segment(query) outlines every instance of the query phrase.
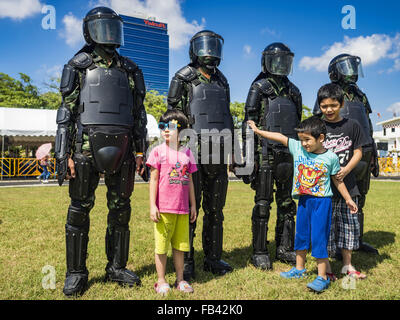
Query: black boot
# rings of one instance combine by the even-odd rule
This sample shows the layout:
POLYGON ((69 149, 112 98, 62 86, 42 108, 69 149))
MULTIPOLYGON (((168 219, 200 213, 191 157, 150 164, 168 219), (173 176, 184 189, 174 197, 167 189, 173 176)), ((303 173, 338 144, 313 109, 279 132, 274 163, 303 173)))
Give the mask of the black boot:
POLYGON ((140 278, 133 272, 125 268, 128 259, 129 249, 129 238, 130 232, 127 226, 116 226, 114 227, 108 227, 106 237, 106 252, 108 260, 109 261, 105 269, 106 273, 105 280, 108 281, 116 282, 121 285, 127 285, 131 287, 135 285, 139 286, 141 283, 140 278))
POLYGON ((136 286, 140 286, 141 285, 141 281, 139 277, 132 271, 128 269, 124 268, 118 268, 114 266, 111 264, 107 264, 106 269, 106 278, 105 276, 106 281, 117 282, 120 286, 126 285, 130 287, 136 286))
POLYGON ((82 295, 87 288, 88 280, 88 272, 84 273, 71 273, 67 272, 63 290, 64 295, 69 296, 78 296, 82 295))
POLYGON ((233 271, 232 267, 226 262, 220 259, 221 260, 216 260, 210 259, 206 257, 204 260, 204 271, 212 272, 213 274, 218 275, 225 275, 225 274, 233 271))
POLYGON ((66 224, 65 228, 66 230, 67 271, 63 291, 66 296, 81 295, 86 290, 88 281, 88 272, 86 268, 86 262, 88 239, 88 232, 87 228, 79 228, 66 224))
POLYGON ((264 270, 268 270, 272 269, 272 262, 269 255, 268 248, 267 234, 268 230, 268 219, 265 215, 261 218, 259 215, 255 215, 255 211, 259 208, 256 206, 253 210, 252 225, 253 241, 252 239, 253 250, 253 254, 251 259, 251 263, 257 268, 264 270))
POLYGON ((263 270, 271 270, 272 268, 272 263, 271 261, 268 253, 263 253, 265 254, 254 254, 251 259, 251 263, 257 268, 259 268, 263 270))
POLYGON ((289 264, 296 265, 296 255, 294 249, 293 251, 294 245, 294 241, 295 223, 293 217, 287 218, 283 223, 282 230, 278 230, 278 224, 276 230, 276 259, 289 264))

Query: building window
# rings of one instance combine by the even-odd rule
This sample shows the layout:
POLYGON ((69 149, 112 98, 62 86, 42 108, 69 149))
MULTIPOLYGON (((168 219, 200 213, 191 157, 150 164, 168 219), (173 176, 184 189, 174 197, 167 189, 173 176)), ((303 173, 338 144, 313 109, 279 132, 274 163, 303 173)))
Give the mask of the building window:
POLYGON ((383 135, 386 136, 386 128, 384 128, 383 131, 383 135))
POLYGON ((392 128, 391 129, 392 134, 394 131, 395 133, 395 128, 394 127, 392 128))

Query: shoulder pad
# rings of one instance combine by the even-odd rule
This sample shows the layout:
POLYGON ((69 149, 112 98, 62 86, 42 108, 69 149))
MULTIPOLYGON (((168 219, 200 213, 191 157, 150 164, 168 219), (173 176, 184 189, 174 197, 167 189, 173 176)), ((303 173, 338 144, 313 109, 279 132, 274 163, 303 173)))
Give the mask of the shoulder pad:
POLYGON ((121 56, 121 62, 122 66, 127 72, 131 73, 135 72, 138 68, 138 65, 130 59, 126 57, 121 56))
POLYGON ((296 86, 291 82, 289 82, 290 86, 289 85, 289 90, 291 95, 300 96, 301 94, 301 93, 297 86, 296 86))
POLYGON ((223 73, 218 69, 216 69, 216 71, 218 76, 224 84, 224 85, 228 86, 229 85, 227 80, 223 73))
POLYGON ((80 69, 84 69, 90 66, 93 62, 92 56, 89 54, 85 52, 81 52, 74 56, 68 63, 70 65, 76 68, 80 69))
POLYGON ((197 71, 195 68, 188 65, 188 66, 183 67, 183 68, 176 72, 175 76, 180 79, 184 81, 188 82, 192 81, 197 78, 197 71))
POLYGON ((269 96, 275 93, 272 85, 268 80, 264 78, 265 79, 261 79, 254 82, 252 86, 256 88, 261 91, 261 93, 266 95, 269 96))

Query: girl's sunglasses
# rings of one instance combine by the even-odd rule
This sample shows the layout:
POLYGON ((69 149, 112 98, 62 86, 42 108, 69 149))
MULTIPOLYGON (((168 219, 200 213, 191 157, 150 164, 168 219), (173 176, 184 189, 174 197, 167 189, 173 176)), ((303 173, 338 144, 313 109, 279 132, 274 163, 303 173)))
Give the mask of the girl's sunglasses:
POLYGON ((163 131, 167 129, 168 128, 170 130, 176 130, 179 126, 180 128, 180 124, 179 124, 175 122, 171 122, 171 121, 167 123, 161 122, 158 123, 158 128, 163 131))

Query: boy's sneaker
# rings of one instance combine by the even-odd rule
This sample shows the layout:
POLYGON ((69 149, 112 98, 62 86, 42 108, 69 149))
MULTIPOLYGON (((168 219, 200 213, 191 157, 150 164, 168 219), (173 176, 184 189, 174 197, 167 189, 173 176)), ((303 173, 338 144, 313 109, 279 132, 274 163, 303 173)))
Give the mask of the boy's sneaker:
POLYGON ((280 275, 281 277, 289 279, 296 278, 302 278, 306 276, 306 269, 299 270, 295 267, 292 268, 292 269, 287 272, 281 272, 280 275))
POLYGON ((328 277, 327 280, 324 279, 320 276, 319 276, 312 282, 307 284, 307 287, 312 290, 318 293, 322 292, 328 288, 330 284, 330 281, 328 277))

